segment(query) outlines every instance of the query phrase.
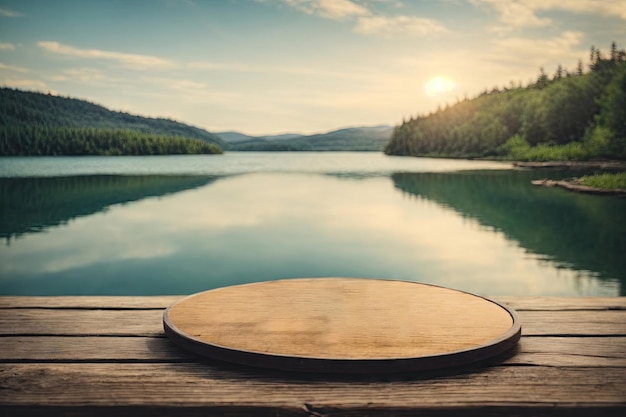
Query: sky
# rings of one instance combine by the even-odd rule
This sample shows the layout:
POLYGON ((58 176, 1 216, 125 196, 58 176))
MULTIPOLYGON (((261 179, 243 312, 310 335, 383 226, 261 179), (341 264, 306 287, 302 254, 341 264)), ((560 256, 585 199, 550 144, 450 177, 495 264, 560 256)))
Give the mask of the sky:
POLYGON ((487 89, 528 82, 537 78, 541 66, 550 76, 559 64, 573 72, 580 58, 586 67, 592 44, 607 54, 612 40, 621 48, 626 47, 626 0, 53 0, 0 0, 0 86, 44 92, 88 100, 114 110, 145 116, 169 118, 214 132, 237 131, 252 135, 265 135, 292 132, 305 134, 320 133, 351 126, 398 125, 405 118, 428 113, 465 97, 472 97, 487 89))

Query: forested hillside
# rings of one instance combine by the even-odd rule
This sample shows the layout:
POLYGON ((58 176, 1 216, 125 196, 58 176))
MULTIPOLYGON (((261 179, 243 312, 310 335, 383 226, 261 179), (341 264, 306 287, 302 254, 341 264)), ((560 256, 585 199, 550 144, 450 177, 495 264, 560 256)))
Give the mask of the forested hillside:
POLYGON ((385 148, 385 153, 395 155, 462 157, 490 157, 520 160, 582 160, 596 158, 626 159, 626 52, 619 50, 614 42, 607 58, 596 48, 591 48, 589 70, 585 72, 581 61, 573 73, 559 66, 553 76, 548 76, 542 68, 536 81, 525 87, 517 86, 486 91, 476 98, 464 100, 428 115, 411 118, 395 128, 391 140, 385 148))
POLYGON ((206 131, 171 120, 146 118, 125 113, 111 111, 101 106, 81 100, 33 92, 29 92, 6 88, 0 88, 0 155, 93 155, 199 153, 220 153, 223 142, 220 138, 206 131))
POLYGON ((242 151, 382 151, 389 140, 391 136, 392 128, 389 126, 376 126, 372 127, 358 127, 348 128, 332 131, 327 133, 280 139, 282 140, 258 138, 246 141, 241 141, 229 144, 229 150, 242 151))

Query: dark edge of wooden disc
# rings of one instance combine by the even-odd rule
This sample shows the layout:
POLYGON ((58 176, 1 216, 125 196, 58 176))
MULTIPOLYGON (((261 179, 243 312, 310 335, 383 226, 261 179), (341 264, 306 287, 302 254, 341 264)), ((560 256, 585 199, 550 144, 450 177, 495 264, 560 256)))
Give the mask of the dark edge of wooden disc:
MULTIPOLYGON (((338 359, 290 356, 238 350, 205 342, 178 330, 168 317, 169 310, 175 306, 200 293, 190 295, 168 307, 163 314, 163 325, 166 336, 180 347, 198 355, 227 362, 256 367, 290 371, 344 374, 393 373, 423 371, 428 371, 465 365, 494 357, 514 347, 521 337, 522 327, 518 315, 512 308, 487 298, 467 292, 425 283, 411 281, 376 279, 370 279, 374 281, 394 281, 431 286, 467 294, 495 304, 506 311, 512 318, 512 326, 507 332, 485 344, 473 348, 433 355, 401 358, 367 359, 338 359)), ((238 286, 261 284, 280 280, 234 285, 238 286)), ((206 292, 220 289, 216 288, 206 292)))

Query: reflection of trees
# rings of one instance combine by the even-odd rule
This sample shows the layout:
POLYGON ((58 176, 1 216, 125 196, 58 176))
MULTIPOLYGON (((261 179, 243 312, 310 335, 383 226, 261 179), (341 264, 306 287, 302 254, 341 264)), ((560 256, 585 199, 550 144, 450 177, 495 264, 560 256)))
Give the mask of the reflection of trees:
POLYGON ((530 252, 545 256, 560 265, 577 270, 597 271, 602 279, 620 279, 622 295, 626 295, 626 225, 623 218, 626 211, 626 199, 592 196, 573 193, 558 189, 539 188, 530 185, 530 180, 545 177, 545 173, 534 171, 495 172, 449 173, 401 173, 393 175, 394 184, 398 189, 415 196, 433 201, 459 212, 464 217, 475 219, 481 224, 503 232, 508 239, 513 240, 530 252))
POLYGON ((78 176, 74 177, 32 178, 0 178, 0 237, 8 240, 23 234, 41 231, 53 226, 67 223, 71 219, 96 213, 105 210, 108 206, 140 200, 148 197, 161 196, 199 187, 214 181, 215 177, 179 176, 78 176))

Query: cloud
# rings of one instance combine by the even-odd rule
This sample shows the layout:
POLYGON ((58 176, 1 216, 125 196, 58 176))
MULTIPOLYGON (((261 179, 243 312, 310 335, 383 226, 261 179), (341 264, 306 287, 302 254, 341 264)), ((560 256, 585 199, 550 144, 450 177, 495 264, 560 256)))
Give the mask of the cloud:
MULTIPOLYGON (((420 36, 446 32, 447 30, 444 26, 435 20, 413 16, 387 16, 375 13, 366 7, 349 0, 284 0, 286 4, 308 14, 315 15, 334 20, 343 20, 350 19, 356 22, 354 32, 365 35, 376 35, 390 37, 399 35, 420 36)), ((393 3, 399 8, 398 2, 393 3)))
POLYGON ((558 0, 519 0, 534 10, 559 10, 568 11, 576 13, 599 14, 618 17, 626 20, 626 0, 570 0, 566 1, 558 0))
POLYGON ((266 72, 265 69, 249 65, 237 63, 204 62, 197 61, 186 64, 186 67, 190 69, 196 69, 214 71, 243 72, 266 72))
POLYGON ((290 6, 298 9, 308 14, 317 15, 331 19, 343 19, 349 17, 370 15, 371 13, 367 8, 356 3, 350 0, 284 0, 290 6))
POLYGON ((422 36, 445 32, 448 30, 437 21, 431 19, 405 16, 388 17, 380 16, 368 16, 359 18, 355 28, 355 32, 363 34, 390 36, 397 35, 403 35, 422 36))
POLYGON ((553 22, 548 18, 539 18, 535 13, 536 9, 522 0, 508 0, 504 1, 500 0, 471 0, 472 3, 479 5, 483 4, 492 7, 495 11, 499 13, 499 20, 510 28, 525 27, 537 27, 548 26, 553 22))
POLYGON ((43 82, 38 80, 18 79, 13 79, 9 78, 7 79, 2 79, 0 82, 1 86, 12 87, 22 89, 28 89, 40 91, 48 91, 49 89, 47 85, 43 82))
POLYGON ((63 80, 67 80, 67 78, 84 83, 103 80, 105 77, 99 70, 91 68, 75 68, 73 69, 68 69, 64 71, 64 74, 68 76, 63 80))
POLYGON ((0 16, 7 17, 18 17, 23 16, 23 14, 12 10, 1 8, 0 9, 0 16))
POLYGON ((129 68, 138 69, 157 69, 170 68, 176 66, 175 62, 165 59, 148 55, 133 54, 111 51, 107 51, 95 49, 82 49, 67 45, 64 45, 54 41, 41 41, 36 44, 41 48, 51 52, 63 55, 73 56, 90 59, 100 59, 112 61, 119 63, 129 68))
POLYGON ((494 56, 505 57, 513 61, 529 63, 533 63, 537 65, 541 65, 547 61, 556 60, 569 59, 573 61, 580 58, 580 52, 574 48, 580 45, 584 35, 582 32, 572 31, 566 31, 556 37, 544 39, 539 39, 517 38, 513 37, 494 41, 495 47, 494 56))
POLYGON ((192 81, 194 80, 181 79, 176 80, 171 80, 168 87, 180 90, 191 90, 206 89, 208 84, 202 82, 192 81))
POLYGON ((26 68, 9 65, 8 65, 1 63, 0 64, 0 70, 12 71, 13 72, 26 73, 30 71, 30 70, 26 68))
POLYGON ((537 16, 537 12, 559 10, 568 12, 588 14, 599 14, 618 17, 622 19, 626 19, 626 0, 608 0, 604 1, 592 0, 571 0, 567 1, 557 0, 470 0, 471 3, 477 5, 484 5, 493 9, 499 14, 499 20, 507 26, 506 28, 498 27, 499 30, 526 27, 539 27, 551 25, 553 21, 549 18, 537 16))
POLYGON ((238 63, 203 62, 198 61, 185 64, 185 68, 196 70, 249 73, 272 74, 280 73, 290 75, 317 77, 353 78, 361 76, 355 68, 350 68, 343 71, 338 69, 332 69, 324 68, 322 69, 309 66, 293 66, 271 65, 254 65, 238 63))
POLYGON ((0 43, 0 50, 15 50, 16 48, 14 44, 10 43, 6 43, 2 42, 4 43, 0 43))

